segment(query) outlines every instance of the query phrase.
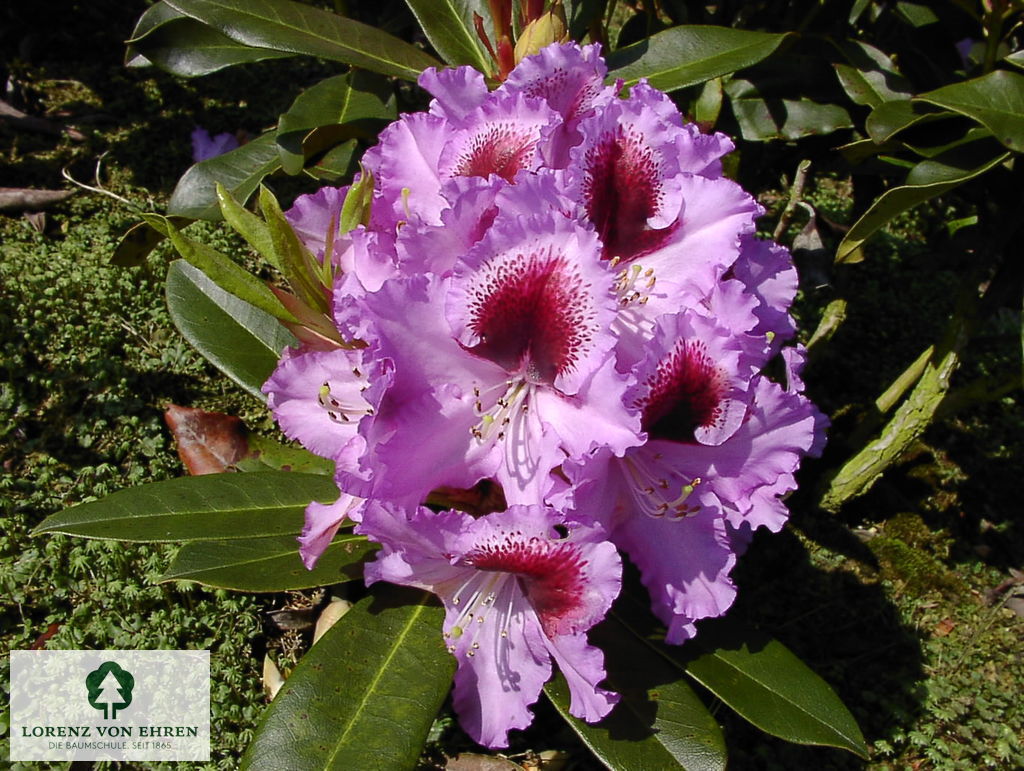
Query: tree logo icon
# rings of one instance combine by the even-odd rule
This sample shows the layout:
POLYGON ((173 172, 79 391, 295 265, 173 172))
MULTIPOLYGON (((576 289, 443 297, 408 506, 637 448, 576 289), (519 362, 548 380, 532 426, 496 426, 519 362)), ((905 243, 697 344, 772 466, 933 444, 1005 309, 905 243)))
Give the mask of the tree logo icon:
POLYGON ((104 719, 111 719, 116 717, 117 711, 128 707, 132 701, 132 693, 135 682, 132 674, 121 668, 116 662, 109 661, 101 664, 98 668, 87 675, 86 680, 89 704, 93 707, 104 712, 104 719))

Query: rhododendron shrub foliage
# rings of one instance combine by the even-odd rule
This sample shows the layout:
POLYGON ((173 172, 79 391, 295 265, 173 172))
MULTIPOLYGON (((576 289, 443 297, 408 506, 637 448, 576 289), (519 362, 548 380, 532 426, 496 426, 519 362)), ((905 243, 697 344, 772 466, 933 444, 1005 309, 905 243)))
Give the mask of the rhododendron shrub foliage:
POLYGON ((621 587, 622 555, 636 565, 671 644, 694 637, 699 620, 725 614, 737 593, 730 574, 755 528, 781 529, 800 458, 820 452, 826 420, 802 393, 800 347, 784 347, 796 331, 788 310, 798 285, 789 252, 754 235, 759 204, 722 173, 721 159, 733 149, 730 139, 686 123, 669 97, 641 81, 629 89, 610 83, 597 45, 555 44, 523 59, 495 91, 471 68, 426 70, 419 83, 434 96, 428 112, 402 115, 364 156, 360 185, 373 185, 365 223, 344 233, 338 228, 349 189, 328 189, 298 199, 287 216, 301 242, 329 266, 329 313, 337 335, 300 335, 301 345, 287 349, 263 390, 284 433, 336 464, 337 502, 309 504, 301 546, 302 559, 311 567, 346 522, 382 547, 365 570, 366 582, 385 581, 428 589, 445 604, 444 641, 458 663, 453 705, 469 735, 488 747, 508 746, 508 731, 530 724, 532 705, 556 664, 570 686, 572 714, 594 723, 612 711, 619 697, 604 686, 605 657, 586 635, 606 614, 621 587), (446 508, 447 492, 487 486, 489 506, 446 508), (767 363, 779 356, 779 379, 765 375, 767 363))

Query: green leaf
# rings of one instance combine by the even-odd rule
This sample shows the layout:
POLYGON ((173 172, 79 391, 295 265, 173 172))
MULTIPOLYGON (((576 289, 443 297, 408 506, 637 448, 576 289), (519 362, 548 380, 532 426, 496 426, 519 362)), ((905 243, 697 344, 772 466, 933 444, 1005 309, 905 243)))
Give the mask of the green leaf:
POLYGON ((720 113, 723 101, 722 78, 715 78, 704 83, 700 94, 693 106, 694 120, 704 127, 712 128, 717 121, 720 113))
POLYGON ((981 142, 973 146, 960 147, 940 157, 924 161, 916 165, 907 176, 906 184, 889 190, 879 197, 850 229, 837 249, 836 262, 842 262, 853 253, 873 234, 896 216, 918 204, 947 192, 955 187, 981 175, 1008 159, 1009 153, 999 154, 992 158, 985 143, 981 142))
POLYGON ((434 48, 450 66, 468 65, 488 76, 492 73, 493 65, 488 54, 484 51, 477 37, 472 21, 472 12, 478 4, 468 0, 405 0, 434 48))
POLYGON ((848 21, 850 25, 856 24, 859 18, 871 3, 872 0, 855 0, 850 10, 848 17, 848 21))
POLYGON ((171 479, 122 490, 97 501, 81 504, 50 516, 35 529, 34 534, 59 533, 84 537, 134 542, 190 541, 292 535, 301 531, 305 508, 311 500, 329 502, 337 499, 338 491, 332 479, 321 475, 286 472, 229 473, 171 479))
POLYGON ((260 206, 272 244, 273 252, 276 256, 276 265, 288 282, 290 286, 307 305, 324 313, 328 312, 328 301, 323 287, 331 282, 319 283, 319 263, 298 237, 294 230, 288 222, 275 196, 265 187, 261 187, 259 194, 260 206))
POLYGON ((337 141, 358 136, 371 136, 381 122, 393 120, 397 116, 394 93, 386 81, 377 76, 362 71, 328 78, 309 88, 297 97, 287 112, 280 117, 276 138, 284 170, 291 175, 300 172, 304 163, 303 141, 317 128, 331 126, 343 126, 345 130, 331 137, 337 141))
POLYGON ((161 581, 187 580, 211 587, 250 592, 274 592, 318 587, 362 578, 364 561, 378 548, 363 536, 339 532, 322 554, 313 570, 307 570, 301 561, 298 543, 294 535, 236 539, 195 541, 185 544, 179 551, 161 581))
POLYGON ((261 719, 254 739, 242 759, 241 769, 289 769, 293 771, 375 769, 414 769, 433 721, 449 689, 456 661, 444 648, 441 630, 443 611, 427 593, 377 583, 368 596, 356 604, 303 657, 261 719))
POLYGON ((880 145, 875 143, 872 139, 860 139, 835 148, 842 154, 847 163, 854 165, 862 164, 880 153, 888 152, 889 153, 898 151, 901 147, 895 142, 888 142, 880 145))
POLYGON ((423 69, 442 64, 418 48, 380 30, 320 9, 289 0, 166 0, 174 9, 220 31, 237 42, 250 46, 323 58, 414 81, 423 69))
POLYGON ((910 98, 912 89, 911 84, 901 75, 890 58, 881 50, 861 41, 848 40, 839 45, 849 64, 836 63, 833 65, 840 82, 850 99, 856 104, 869 106, 873 108, 887 101, 910 98))
POLYGON ((972 80, 943 87, 920 95, 917 100, 956 112, 977 121, 987 128, 1005 147, 1016 152, 1024 152, 1024 75, 1004 70, 998 70, 972 80))
POLYGON ((262 257, 280 272, 283 272, 267 224, 258 216, 244 207, 222 184, 216 183, 215 191, 222 216, 227 223, 262 257))
POLYGON ((663 655, 664 646, 639 634, 614 614, 591 631, 589 640, 604 651, 610 688, 622 694, 622 699, 605 719, 593 726, 569 716, 570 693, 561 674, 544 688, 547 696, 591 751, 610 769, 686 769, 690 771, 713 771, 725 768, 726 751, 721 730, 700 699, 686 682, 683 668, 663 655))
POLYGON ((202 272, 186 262, 180 260, 172 263, 167 273, 166 298, 172 319, 179 331, 199 352, 224 373, 258 399, 265 399, 260 388, 276 367, 280 354, 285 346, 298 344, 295 338, 272 316, 220 288, 202 272))
POLYGON ((939 19, 932 8, 919 3, 909 2, 896 2, 896 12, 909 24, 916 29, 938 23, 939 19))
POLYGON ((335 468, 335 462, 314 454, 303 448, 284 444, 257 434, 249 434, 247 440, 249 453, 233 465, 240 471, 250 472, 255 471, 278 470, 327 475, 333 475, 335 468))
POLYGON ((151 66, 152 63, 144 58, 132 47, 131 43, 136 40, 140 40, 160 27, 172 21, 187 17, 169 6, 163 0, 159 0, 146 9, 139 18, 133 31, 127 41, 125 65, 131 67, 140 67, 151 66))
POLYGON ((206 75, 234 65, 272 59, 287 58, 293 54, 261 48, 255 48, 235 42, 218 31, 190 18, 176 14, 177 18, 170 19, 142 35, 129 40, 128 66, 139 66, 143 63, 136 57, 142 57, 146 63, 151 63, 164 70, 183 77, 194 77, 206 75))
POLYGON ((563 0, 563 4, 569 24, 569 30, 570 38, 577 41, 583 40, 594 24, 599 24, 604 14, 607 4, 606 0, 563 0))
POLYGON ((789 34, 764 33, 709 25, 685 25, 668 29, 645 40, 615 51, 608 57, 609 79, 623 78, 627 85, 633 85, 641 78, 647 78, 653 87, 669 91, 697 84, 750 66, 768 57, 785 41, 789 34))
POLYGON ((928 105, 901 99, 882 103, 871 112, 865 122, 865 127, 870 137, 878 144, 888 141, 898 133, 915 125, 949 117, 951 114, 928 105))
POLYGON ((163 0, 158 0, 146 9, 139 18, 133 31, 127 41, 125 65, 131 67, 143 67, 153 64, 140 56, 138 52, 133 50, 131 43, 137 40, 141 40, 161 27, 171 22, 187 18, 184 14, 172 8, 163 0))
POLYGON ((800 100, 748 98, 733 98, 730 103, 744 138, 751 141, 761 141, 773 139, 793 140, 812 135, 825 135, 844 128, 851 128, 853 124, 847 111, 838 105, 816 103, 808 99, 800 100))
POLYGON ((999 145, 988 130, 981 126, 971 126, 967 131, 961 133, 952 140, 944 139, 940 132, 930 132, 929 141, 938 143, 925 145, 909 141, 903 141, 904 146, 924 158, 934 158, 961 146, 987 139, 991 139, 990 143, 994 155, 1002 151, 999 145))
POLYGON ((202 272, 223 290, 277 318, 296 323, 296 318, 288 311, 265 283, 226 256, 211 247, 187 237, 176 228, 170 219, 154 214, 145 214, 144 221, 154 229, 169 237, 179 255, 202 272))
MULTIPOLYGON (((134 224, 121 238, 111 258, 110 263, 120 267, 136 267, 144 264, 146 258, 167 236, 166 232, 156 229, 145 221, 134 224)), ((179 229, 184 227, 192 222, 190 218, 176 217, 170 217, 166 220, 179 229)))
POLYGON ((256 139, 229 152, 213 158, 199 162, 188 169, 176 185, 168 205, 168 214, 192 218, 217 221, 222 218, 216 194, 216 184, 220 183, 242 202, 246 201, 265 177, 281 168, 281 160, 277 149, 275 132, 267 132, 256 139))
MULTIPOLYGON (((703 622, 693 646, 704 652, 686 663, 686 672, 744 718, 765 732, 794 743, 830 746, 845 749, 866 759, 868 755, 864 739, 855 720, 830 686, 780 643, 760 633, 747 629, 740 629, 729 620, 703 622)), ((677 648, 672 655, 683 656, 677 648)))
POLYGON ((354 138, 330 149, 317 159, 313 165, 305 167, 306 173, 329 184, 340 185, 350 178, 355 169, 354 159, 357 143, 354 138))
POLYGON ((360 225, 369 225, 373 195, 375 183, 373 173, 361 167, 361 175, 359 181, 353 184, 346 195, 340 215, 339 232, 343 234, 351 231, 360 225))
POLYGON ((1008 63, 1019 68, 1024 68, 1024 49, 1010 54, 1003 58, 1008 63))

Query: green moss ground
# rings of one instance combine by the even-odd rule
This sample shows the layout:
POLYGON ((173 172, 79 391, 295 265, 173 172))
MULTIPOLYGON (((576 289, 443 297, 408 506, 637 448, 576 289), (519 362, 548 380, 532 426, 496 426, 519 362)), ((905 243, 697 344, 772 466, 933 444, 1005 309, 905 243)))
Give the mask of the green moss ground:
MULTIPOLYGON (((129 486, 182 473, 161 418, 169 402, 239 414, 253 427, 270 428, 261 405, 218 376, 174 332, 162 300, 162 278, 169 256, 158 250, 142 270, 110 267, 109 254, 136 214, 121 201, 84 191, 49 212, 44 233, 17 216, 0 215, 0 506, 0 651, 27 648, 50 632, 50 648, 210 648, 213 652, 214 758, 209 767, 234 768, 264 703, 258 686, 262 650, 272 639, 262 613, 284 599, 211 592, 187 584, 157 585, 175 547, 156 548, 27 535, 48 513, 129 486)), ((1024 621, 985 595, 1024 563, 1024 540, 1017 483, 1024 446, 1024 412, 1018 399, 1008 398, 955 415, 933 427, 910 456, 868 495, 834 518, 813 511, 808 494, 793 496, 794 523, 783 535, 758 537, 739 567, 740 597, 735 611, 780 638, 836 687, 861 724, 873 751, 868 768, 1007 769, 1024 766, 1024 666, 1021 655, 1024 621)), ((19 38, 0 30, 6 74, 36 114, 87 116, 84 143, 0 128, 0 176, 5 186, 61 187, 60 169, 94 186, 97 160, 102 158, 101 184, 142 209, 160 208, 189 159, 188 134, 196 123, 215 132, 268 126, 298 86, 324 73, 323 64, 294 62, 244 68, 189 84, 152 72, 122 69, 119 45, 142 5, 101 12, 92 5, 69 3, 78 35, 67 25, 19 38)), ((808 378, 812 396, 829 411, 872 399, 933 337, 957 284, 956 265, 930 263, 927 234, 941 211, 904 218, 852 274, 851 316, 808 378)), ((727 728, 733 769, 860 768, 866 764, 837 750, 797 747, 767 738, 710 701, 727 728)), ((516 750, 564 749, 574 769, 597 767, 542 704, 536 726, 517 740, 516 750)), ((1021 351, 997 319, 966 369, 976 373, 1021 351)), ((845 217, 848 198, 836 184, 821 184, 810 196, 833 220, 845 217)), ((805 291, 798 311, 809 329, 828 296, 828 289, 805 291)), ((437 723, 438 751, 469 747, 448 717, 437 723)), ((197 226, 203 238, 240 257, 238 243, 213 226, 197 226)), ((5 9, 6 30, 26 29, 27 18, 5 9)), ((808 489, 829 460, 804 471, 808 489)), ((835 430, 838 438, 850 427, 840 417, 835 430)))

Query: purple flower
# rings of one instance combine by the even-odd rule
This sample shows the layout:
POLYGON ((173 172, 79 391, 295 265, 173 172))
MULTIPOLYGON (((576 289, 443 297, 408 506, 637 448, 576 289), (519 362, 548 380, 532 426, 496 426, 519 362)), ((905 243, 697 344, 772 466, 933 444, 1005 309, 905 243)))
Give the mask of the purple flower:
POLYGON ((310 504, 300 542, 303 561, 311 567, 346 520, 383 547, 365 577, 430 589, 446 604, 445 638, 459 662, 454 704, 468 733, 487 746, 505 746, 508 731, 530 723, 530 709, 556 661, 570 683, 573 714, 594 722, 609 712, 616 698, 598 686, 604 675, 602 653, 586 644, 586 631, 604 616, 620 587, 619 547, 637 565, 671 643, 694 636, 697 620, 723 614, 736 597, 730 574, 755 527, 782 528, 800 460, 821 450, 826 419, 802 393, 803 349, 782 347, 797 331, 789 310, 798 284, 789 251, 754 236, 760 205, 722 173, 721 159, 734 145, 685 122, 669 97, 641 81, 621 98, 622 83, 607 84, 598 46, 554 45, 524 59, 495 91, 470 68, 424 71, 419 83, 434 96, 428 113, 402 115, 362 159, 375 184, 367 223, 341 235, 337 230, 346 187, 299 198, 287 217, 301 240, 325 265, 331 308, 302 348, 287 352, 263 389, 283 432, 336 463, 337 501, 310 504), (432 492, 458 493, 488 479, 503 503, 481 508, 492 513, 432 512, 421 505, 432 492), (768 379, 763 370, 777 356, 783 363, 785 387, 768 379))
POLYGON ((362 441, 358 434, 359 422, 372 418, 391 379, 390 361, 375 356, 365 349, 336 349, 330 351, 287 349, 274 372, 261 389, 268 397, 268 404, 283 432, 290 438, 300 441, 306 448, 319 455, 333 459, 341 458, 354 442, 362 449, 362 441))
POLYGON ((529 186, 509 188, 509 214, 499 214, 482 239, 457 260, 449 277, 424 276, 390 281, 358 303, 359 317, 367 322, 381 354, 395 362, 395 380, 381 403, 374 435, 366 434, 367 445, 374 447, 376 462, 388 469, 377 475, 384 485, 377 493, 396 498, 421 497, 438 484, 467 488, 484 476, 498 479, 510 504, 541 502, 552 472, 565 458, 579 456, 598 446, 609 446, 617 453, 638 442, 638 416, 622 402, 628 380, 616 371, 612 351, 615 341, 608 330, 616 308, 611 274, 599 260, 599 246, 593 234, 559 213, 526 216, 529 186), (432 437, 429 454, 419 448, 424 436, 432 437))
POLYGON ((586 643, 586 631, 605 616, 621 585, 621 564, 616 550, 596 525, 565 518, 551 508, 536 505, 518 506, 477 519, 453 510, 435 514, 422 506, 407 515, 371 504, 357 529, 383 545, 376 560, 365 567, 367 584, 381 580, 426 589, 439 596, 445 607, 444 635, 449 651, 459 660, 454 689, 454 707, 466 732, 488 748, 508 746, 507 731, 527 727, 533 718, 529 708, 550 676, 552 658, 571 687, 571 713, 592 723, 608 714, 618 697, 598 686, 605 676, 602 652, 586 643))
MULTIPOLYGON (((658 279, 692 287, 704 295, 738 257, 740 236, 754 232, 754 221, 762 209, 732 180, 703 176, 702 172, 717 173, 714 161, 732 146, 712 137, 698 143, 699 133, 683 128, 678 113, 664 95, 638 83, 628 100, 618 100, 580 123, 583 142, 572 150, 566 194, 580 202, 586 219, 594 226, 602 242, 604 258, 625 264, 640 263, 658 279)), ((653 312, 673 312, 681 306, 676 296, 653 312)))
POLYGON ((222 133, 212 137, 206 129, 198 127, 191 133, 192 153, 194 162, 198 162, 219 156, 239 147, 239 142, 235 135, 230 133, 222 133))

